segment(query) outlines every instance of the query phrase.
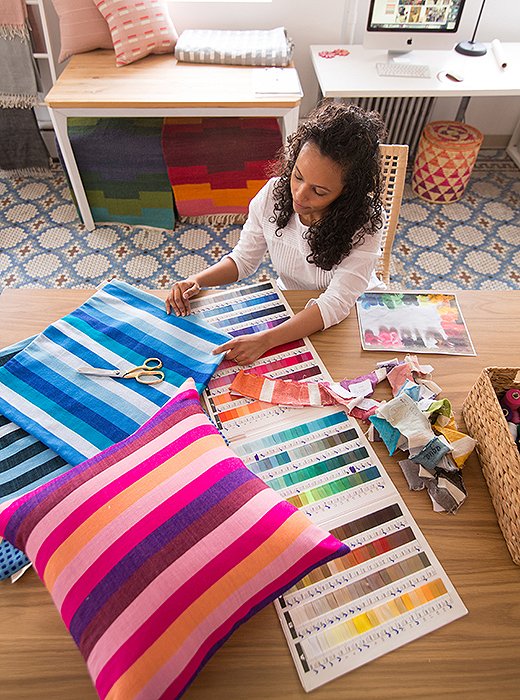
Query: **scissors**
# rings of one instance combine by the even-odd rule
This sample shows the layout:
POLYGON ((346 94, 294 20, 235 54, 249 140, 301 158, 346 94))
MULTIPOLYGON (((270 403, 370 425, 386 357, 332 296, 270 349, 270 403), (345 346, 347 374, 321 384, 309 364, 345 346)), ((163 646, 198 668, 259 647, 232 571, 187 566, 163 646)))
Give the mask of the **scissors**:
POLYGON ((163 381, 165 377, 164 373, 161 369, 163 365, 162 361, 158 358, 147 358, 142 365, 134 367, 125 372, 119 369, 109 369, 95 368, 86 366, 78 367, 77 371, 82 374, 88 375, 112 377, 126 379, 136 379, 137 382, 150 385, 159 383, 163 381))

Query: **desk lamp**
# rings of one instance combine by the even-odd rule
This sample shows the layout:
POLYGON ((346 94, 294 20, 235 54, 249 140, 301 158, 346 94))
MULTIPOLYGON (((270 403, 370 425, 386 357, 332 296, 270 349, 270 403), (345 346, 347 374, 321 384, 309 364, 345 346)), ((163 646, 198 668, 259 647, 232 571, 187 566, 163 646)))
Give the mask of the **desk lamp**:
POLYGON ((481 56, 486 54, 487 50, 484 44, 475 41, 476 34, 485 4, 485 0, 483 0, 471 40, 458 43, 455 47, 455 51, 467 56, 481 56))

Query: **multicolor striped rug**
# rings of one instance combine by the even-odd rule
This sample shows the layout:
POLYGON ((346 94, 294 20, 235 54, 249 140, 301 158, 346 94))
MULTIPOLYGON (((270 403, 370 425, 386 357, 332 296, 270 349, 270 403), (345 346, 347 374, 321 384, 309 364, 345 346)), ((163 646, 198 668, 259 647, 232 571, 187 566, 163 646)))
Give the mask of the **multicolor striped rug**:
POLYGON ((174 211, 183 217, 214 215, 246 214, 249 202, 268 179, 268 167, 282 143, 280 128, 276 118, 219 118, 70 118, 68 124, 69 135, 95 222, 116 222, 172 229, 175 221, 174 211))
POLYGON ((162 147, 178 213, 184 217, 225 214, 246 214, 250 201, 268 180, 268 168, 282 144, 281 134, 277 118, 258 118, 220 117, 207 118, 165 119, 162 135, 162 147))
POLYGON ((94 220, 98 222, 118 222, 133 225, 142 225, 172 229, 175 221, 173 198, 161 147, 162 118, 70 118, 68 122, 68 131, 94 220))

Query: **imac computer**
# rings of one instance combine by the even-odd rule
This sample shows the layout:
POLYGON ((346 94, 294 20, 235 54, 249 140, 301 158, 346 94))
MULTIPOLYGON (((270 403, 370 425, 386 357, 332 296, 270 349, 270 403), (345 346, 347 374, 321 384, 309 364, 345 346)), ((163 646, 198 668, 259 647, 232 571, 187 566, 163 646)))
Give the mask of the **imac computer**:
POLYGON ((389 52, 388 61, 397 55, 416 50, 449 50, 454 48, 457 43, 471 37, 479 17, 482 0, 370 0, 367 22, 363 42, 364 48, 385 50, 389 52))

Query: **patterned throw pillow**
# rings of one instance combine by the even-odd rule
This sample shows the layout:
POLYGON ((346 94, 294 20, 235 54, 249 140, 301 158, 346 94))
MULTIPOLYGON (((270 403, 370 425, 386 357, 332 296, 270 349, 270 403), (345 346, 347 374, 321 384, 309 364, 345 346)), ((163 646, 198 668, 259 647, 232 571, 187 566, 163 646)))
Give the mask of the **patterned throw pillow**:
POLYGON ((94 4, 93 0, 51 0, 59 19, 60 40, 61 44, 58 62, 63 62, 72 55, 99 49, 112 49, 113 45, 109 28, 104 18, 94 4))
POLYGON ((13 576, 24 568, 30 565, 29 559, 19 550, 10 543, 4 539, 0 538, 0 580, 5 580, 13 576))
POLYGON ((193 381, 189 378, 172 399, 130 437, 77 466, 42 487, 0 507, 0 534, 27 553, 86 661, 100 698, 120 699, 178 697, 233 630, 318 565, 349 552, 344 544, 317 526, 251 472, 230 449, 202 411, 193 381))
POLYGON ((95 4, 107 22, 112 36, 112 41, 116 56, 116 66, 122 66, 133 62, 151 54, 173 53, 178 36, 170 16, 166 0, 94 0, 95 4))

